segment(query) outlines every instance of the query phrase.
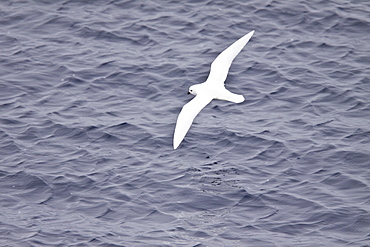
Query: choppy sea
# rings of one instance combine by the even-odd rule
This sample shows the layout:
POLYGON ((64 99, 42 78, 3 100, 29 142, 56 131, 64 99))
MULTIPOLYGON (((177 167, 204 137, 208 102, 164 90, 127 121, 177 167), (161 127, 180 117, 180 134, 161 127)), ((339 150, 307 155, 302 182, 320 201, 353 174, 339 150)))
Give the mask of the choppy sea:
POLYGON ((363 0, 303 0, 295 1, 273 0, 228 1, 220 0, 99 0, 95 1, 61 0, 1 0, 0 9, 0 246, 265 246, 370 246, 370 2, 363 0), (179 148, 173 151, 172 142, 176 119, 183 105, 193 98, 187 92, 188 86, 205 81, 214 58, 229 45, 253 29, 255 34, 232 64, 225 86, 232 92, 244 95, 246 101, 240 104, 215 100, 199 114, 179 148))

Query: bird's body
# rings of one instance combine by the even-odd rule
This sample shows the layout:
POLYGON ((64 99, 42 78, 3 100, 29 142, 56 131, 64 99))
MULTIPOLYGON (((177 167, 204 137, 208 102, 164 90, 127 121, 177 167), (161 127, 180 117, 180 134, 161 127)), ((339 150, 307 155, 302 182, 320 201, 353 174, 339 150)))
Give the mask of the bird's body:
POLYGON ((233 93, 227 90, 224 85, 228 72, 232 62, 237 55, 243 48, 252 36, 254 31, 250 32, 235 42, 221 53, 212 63, 210 73, 207 79, 204 83, 194 85, 189 88, 189 93, 197 96, 191 100, 191 101, 184 105, 178 117, 174 134, 173 145, 175 150, 180 144, 191 126, 194 119, 201 110, 214 99, 230 101, 236 103, 240 103, 244 101, 244 97, 233 93))

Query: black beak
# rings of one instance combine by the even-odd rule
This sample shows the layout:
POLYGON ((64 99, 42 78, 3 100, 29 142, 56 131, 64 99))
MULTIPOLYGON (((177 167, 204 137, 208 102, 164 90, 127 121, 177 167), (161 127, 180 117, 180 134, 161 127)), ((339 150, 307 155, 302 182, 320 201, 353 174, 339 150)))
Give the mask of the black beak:
POLYGON ((188 96, 190 93, 191 92, 187 92, 188 96))

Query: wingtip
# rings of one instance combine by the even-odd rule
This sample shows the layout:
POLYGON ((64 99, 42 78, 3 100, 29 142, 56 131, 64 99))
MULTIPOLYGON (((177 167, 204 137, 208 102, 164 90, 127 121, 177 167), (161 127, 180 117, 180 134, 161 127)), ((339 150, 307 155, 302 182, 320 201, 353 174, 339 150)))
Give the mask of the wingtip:
POLYGON ((174 140, 173 145, 174 150, 176 150, 180 144, 181 143, 179 143, 174 140))

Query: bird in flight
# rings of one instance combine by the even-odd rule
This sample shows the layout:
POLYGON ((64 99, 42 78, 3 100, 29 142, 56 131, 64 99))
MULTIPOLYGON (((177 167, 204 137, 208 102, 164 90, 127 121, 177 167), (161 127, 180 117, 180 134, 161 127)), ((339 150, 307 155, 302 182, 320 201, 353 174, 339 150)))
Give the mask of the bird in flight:
POLYGON ((178 117, 174 133, 173 146, 176 150, 184 138, 190 127, 194 119, 200 111, 214 99, 229 101, 236 103, 240 103, 244 101, 244 97, 242 95, 234 94, 226 89, 224 83, 227 77, 228 72, 232 62, 254 34, 254 30, 253 30, 236 41, 221 53, 216 58, 212 63, 210 72, 208 78, 204 83, 192 85, 189 89, 188 93, 196 96, 191 101, 184 105, 178 117))

